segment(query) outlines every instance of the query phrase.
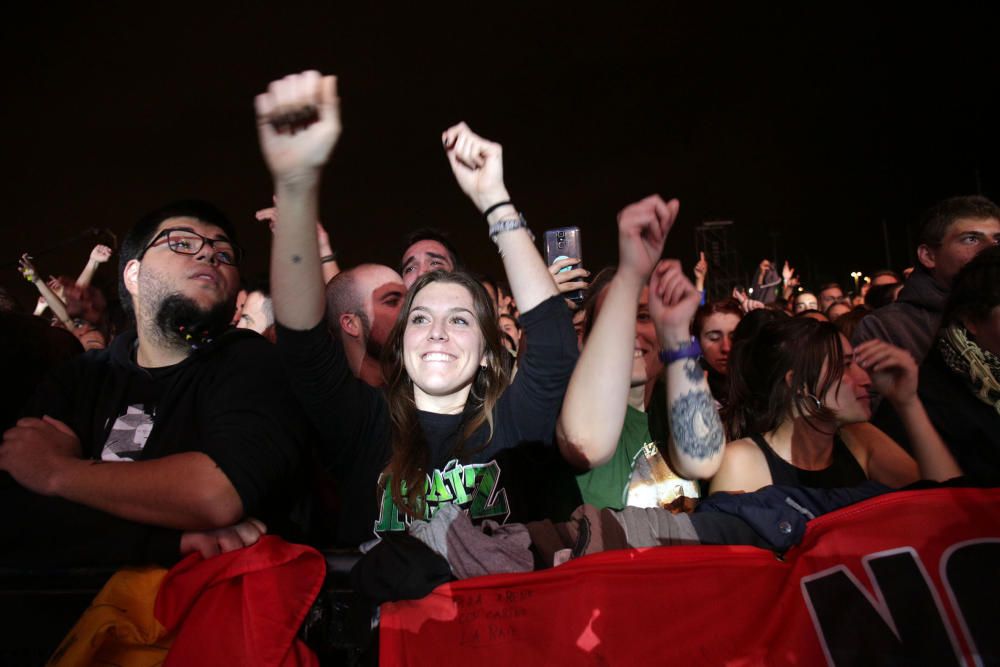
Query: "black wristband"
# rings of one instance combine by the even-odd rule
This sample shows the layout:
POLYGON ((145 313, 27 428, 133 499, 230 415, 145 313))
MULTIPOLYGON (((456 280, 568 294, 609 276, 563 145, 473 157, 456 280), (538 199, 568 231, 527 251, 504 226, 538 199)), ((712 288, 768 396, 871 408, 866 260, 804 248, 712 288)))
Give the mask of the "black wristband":
POLYGON ((512 202, 509 200, 505 200, 492 205, 486 209, 483 213, 484 218, 488 218, 489 214, 501 207, 507 205, 511 205, 512 202))

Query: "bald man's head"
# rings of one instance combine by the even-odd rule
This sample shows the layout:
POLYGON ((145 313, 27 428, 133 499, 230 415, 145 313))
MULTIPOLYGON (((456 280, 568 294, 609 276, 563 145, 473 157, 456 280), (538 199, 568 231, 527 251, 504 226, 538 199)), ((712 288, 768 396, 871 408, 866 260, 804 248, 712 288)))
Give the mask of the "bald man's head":
POLYGON ((362 264, 339 274, 331 280, 326 289, 328 323, 332 329, 342 334, 346 331, 342 318, 344 314, 355 316, 360 323, 363 342, 369 356, 378 359, 382 348, 397 318, 406 289, 399 274, 388 266, 375 264, 362 264))

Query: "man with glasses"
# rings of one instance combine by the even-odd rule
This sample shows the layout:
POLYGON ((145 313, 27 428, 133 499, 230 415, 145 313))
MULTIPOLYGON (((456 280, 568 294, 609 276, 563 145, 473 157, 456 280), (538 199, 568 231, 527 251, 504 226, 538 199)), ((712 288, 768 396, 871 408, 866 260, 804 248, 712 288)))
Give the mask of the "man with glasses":
POLYGON ((818 302, 818 311, 825 313, 833 304, 845 301, 845 295, 841 286, 835 282, 830 282, 821 286, 817 292, 818 302))
MULTIPOLYGON (((119 285, 123 308, 135 321, 135 330, 120 334, 105 351, 85 354, 56 373, 37 394, 26 418, 5 433, 0 452, 0 468, 13 477, 0 480, 0 501, 8 510, 0 540, 0 564, 106 565, 151 562, 171 564, 185 551, 212 549, 213 530, 236 524, 248 516, 260 517, 274 529, 287 514, 297 486, 303 420, 289 393, 274 347, 254 332, 232 330, 229 325, 239 281, 240 251, 232 225, 217 209, 203 201, 173 202, 143 218, 126 237, 120 250, 119 285)), ((240 543, 260 530, 248 522, 242 531, 228 531, 226 539, 240 543)))

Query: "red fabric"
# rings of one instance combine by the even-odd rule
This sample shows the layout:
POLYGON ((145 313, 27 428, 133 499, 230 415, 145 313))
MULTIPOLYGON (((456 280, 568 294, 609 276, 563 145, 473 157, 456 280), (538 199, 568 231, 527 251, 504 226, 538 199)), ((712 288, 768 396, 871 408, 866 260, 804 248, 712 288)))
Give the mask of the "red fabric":
POLYGON ((206 665, 264 665, 268 666, 319 665, 316 656, 295 635, 324 582, 325 564, 323 556, 313 548, 287 543, 275 536, 263 536, 257 544, 205 560, 198 554, 190 555, 170 570, 163 582, 155 602, 155 616, 175 637, 164 664, 189 666, 206 665))
MULTIPOLYGON (((553 569, 523 575, 497 575, 444 584, 422 600, 383 604, 380 625, 381 664, 407 666, 475 663, 477 667, 570 664, 614 664, 797 665, 850 664, 830 658, 830 637, 844 627, 863 635, 871 626, 904 627, 906 610, 916 608, 895 597, 893 606, 881 605, 883 596, 922 588, 934 603, 923 607, 938 611, 945 650, 970 658, 981 650, 973 644, 975 612, 982 621, 982 599, 963 611, 953 590, 944 573, 950 557, 969 545, 1000 549, 1000 489, 938 489, 888 494, 812 520, 802 543, 779 560, 769 551, 739 546, 692 546, 606 552, 578 559, 553 569), (855 601, 849 618, 836 618, 823 629, 814 609, 820 607, 812 580, 826 581, 849 572, 863 592, 849 591, 824 608, 841 614, 843 598, 855 601), (893 561, 888 573, 877 580, 868 568, 894 555, 914 559, 915 568, 893 561), (918 586, 890 588, 890 580, 902 570, 919 573, 918 586), (875 617, 855 613, 870 604, 875 617)), ((1000 569, 989 565, 982 581, 988 590, 996 590, 1000 569)))

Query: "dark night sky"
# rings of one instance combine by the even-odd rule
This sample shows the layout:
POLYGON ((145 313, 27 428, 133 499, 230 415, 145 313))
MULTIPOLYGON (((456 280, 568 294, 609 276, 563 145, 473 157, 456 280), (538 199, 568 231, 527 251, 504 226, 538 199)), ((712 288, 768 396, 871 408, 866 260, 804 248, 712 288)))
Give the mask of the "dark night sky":
POLYGON ((311 67, 339 75, 345 130, 325 177, 321 208, 327 228, 346 265, 368 260, 395 264, 403 232, 428 223, 449 230, 473 267, 498 274, 500 265, 483 224, 454 184, 439 145, 440 131, 460 119, 505 147, 507 185, 535 230, 576 223, 582 229, 585 263, 593 269, 616 260, 614 214, 623 206, 654 191, 682 199, 681 216, 666 253, 693 261, 695 225, 704 220, 734 219, 733 238, 747 269, 770 250, 775 231, 779 261, 789 256, 811 282, 835 278, 847 283, 851 269, 874 270, 885 263, 879 221, 888 221, 894 268, 906 266, 907 230, 922 209, 940 197, 977 192, 1000 198, 996 110, 998 73, 993 16, 951 9, 917 15, 870 9, 768 8, 759 3, 693 8, 678 3, 594 12, 581 3, 564 9, 483 4, 458 10, 369 8, 323 3, 253 5, 233 2, 144 5, 110 2, 51 11, 37 6, 0 28, 5 75, 2 248, 0 285, 13 286, 26 305, 33 298, 12 267, 19 252, 33 251, 43 272, 76 274, 95 240, 86 237, 44 256, 40 251, 93 226, 122 234, 140 214, 170 199, 194 195, 215 201, 238 222, 251 276, 265 272, 269 234, 251 215, 270 200, 270 183, 256 144, 252 99, 272 78, 311 67))

